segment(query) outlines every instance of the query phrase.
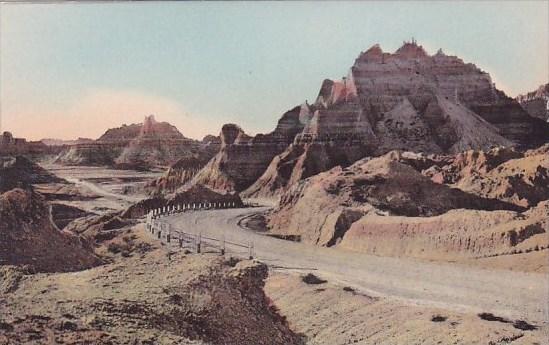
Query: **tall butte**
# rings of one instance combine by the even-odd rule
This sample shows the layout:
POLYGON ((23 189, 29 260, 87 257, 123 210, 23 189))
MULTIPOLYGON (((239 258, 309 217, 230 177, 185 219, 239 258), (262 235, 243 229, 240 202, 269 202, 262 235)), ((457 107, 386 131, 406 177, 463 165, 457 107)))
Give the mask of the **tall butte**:
POLYGON ((540 119, 530 116, 517 102, 496 88, 489 74, 455 56, 446 55, 442 50, 430 56, 420 44, 413 40, 405 43, 393 53, 384 52, 377 44, 360 54, 346 76, 340 80, 324 80, 314 104, 303 103, 284 114, 274 132, 226 144, 218 155, 217 164, 209 164, 201 174, 200 182, 217 187, 228 186, 249 196, 257 196, 277 194, 299 180, 329 169, 337 165, 347 166, 364 156, 378 156, 393 150, 402 150, 429 153, 455 153, 470 149, 487 149, 496 146, 536 147, 549 140, 549 125, 540 119), (247 176, 234 183, 233 176, 247 176))

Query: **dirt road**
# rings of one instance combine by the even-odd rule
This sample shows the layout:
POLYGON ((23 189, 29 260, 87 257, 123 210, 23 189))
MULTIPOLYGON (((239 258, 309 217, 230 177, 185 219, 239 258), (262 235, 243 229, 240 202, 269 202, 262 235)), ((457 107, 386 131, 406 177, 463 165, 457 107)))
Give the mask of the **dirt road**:
POLYGON ((96 184, 83 180, 76 178, 66 178, 67 181, 74 184, 85 187, 94 193, 100 196, 112 199, 119 200, 131 203, 139 202, 142 198, 142 197, 131 196, 114 193, 110 192, 96 184))
POLYGON ((278 239, 245 229, 239 226, 239 221, 245 217, 269 209, 265 207, 241 209, 213 210, 183 213, 163 218, 174 227, 190 233, 202 232, 202 235, 225 236, 226 240, 241 242, 253 241, 255 257, 277 269, 284 270, 312 271, 316 274, 333 282, 352 287, 370 295, 387 297, 404 303, 416 305, 425 305, 463 312, 489 312, 499 316, 530 321, 539 325, 547 323, 547 313, 549 282, 546 275, 537 273, 527 273, 502 270, 486 270, 448 263, 436 263, 406 258, 380 257, 358 253, 312 246, 278 239))

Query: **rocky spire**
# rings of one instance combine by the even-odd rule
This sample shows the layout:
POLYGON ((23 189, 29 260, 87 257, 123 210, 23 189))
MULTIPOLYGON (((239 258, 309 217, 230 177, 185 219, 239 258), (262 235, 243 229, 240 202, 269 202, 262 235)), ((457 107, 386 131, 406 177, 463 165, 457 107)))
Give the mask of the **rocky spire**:
POLYGON ((394 53, 408 58, 414 58, 427 57, 428 55, 422 46, 417 44, 417 42, 413 37, 410 42, 406 41, 404 41, 402 46, 394 53))

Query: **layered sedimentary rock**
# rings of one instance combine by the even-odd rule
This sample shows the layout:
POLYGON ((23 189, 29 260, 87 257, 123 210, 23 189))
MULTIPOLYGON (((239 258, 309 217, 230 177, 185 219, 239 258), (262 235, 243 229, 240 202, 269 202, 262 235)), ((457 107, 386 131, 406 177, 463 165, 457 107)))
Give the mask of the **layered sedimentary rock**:
POLYGON ((108 243, 111 252, 121 247, 128 251, 114 259, 114 263, 88 271, 69 274, 32 275, 23 277, 12 270, 0 270, 0 290, 7 284, 8 293, 2 293, 3 304, 10 307, 2 309, 0 339, 1 344, 53 344, 76 345, 88 344, 101 345, 141 344, 188 345, 222 344, 227 345, 303 345, 303 336, 292 331, 285 319, 277 310, 263 289, 269 268, 264 264, 253 261, 241 261, 210 255, 174 255, 168 260, 165 248, 158 248, 155 242, 142 238, 148 235, 130 229, 108 243))
POLYGON ((176 162, 170 166, 164 175, 154 180, 147 184, 146 189, 148 193, 153 195, 173 192, 184 186, 193 179, 193 178, 208 162, 219 150, 221 143, 221 139, 218 137, 210 135, 204 137, 200 144, 201 150, 198 152, 185 154, 176 162))
POLYGON ((14 189, 0 195, 0 242, 0 265, 29 265, 34 271, 43 272, 59 272, 81 270, 101 264, 101 260, 94 255, 90 247, 78 237, 66 232, 59 231, 52 222, 49 209, 43 197, 37 193, 20 189, 14 189))
POLYGON ((94 140, 90 138, 84 138, 80 137, 75 140, 67 140, 51 138, 46 138, 39 140, 43 143, 48 146, 65 146, 74 145, 93 142, 94 140))
POLYGON ((97 141, 95 142, 73 145, 72 145, 66 150, 62 152, 55 158, 55 162, 57 163, 69 165, 81 165, 104 166, 111 166, 115 164, 115 160, 120 154, 124 147, 124 143, 106 143, 97 141))
POLYGON ((426 217, 440 215, 453 209, 494 210, 507 210, 522 211, 521 207, 494 199, 484 198, 439 184, 433 182, 410 165, 406 164, 398 152, 392 152, 382 157, 361 160, 346 168, 337 167, 294 185, 282 195, 279 206, 270 217, 269 224, 272 233, 280 235, 290 235, 300 237, 302 241, 321 245, 333 245, 341 238, 350 225, 367 214, 375 214, 387 216, 426 217))
POLYGON ((208 163, 208 157, 200 156, 189 156, 191 157, 186 157, 179 160, 168 168, 164 175, 154 180, 147 184, 146 189, 150 194, 155 195, 169 192, 173 192, 187 183, 208 163))
POLYGON ((342 248, 385 256, 409 256, 436 259, 454 259, 466 257, 478 258, 519 253, 525 253, 549 248, 549 217, 549 202, 542 202, 536 207, 524 213, 504 211, 453 210, 438 216, 430 217, 390 217, 368 214, 351 225, 339 244, 342 248))
POLYGON ((524 109, 526 111, 532 116, 541 119, 545 121, 549 121, 549 82, 548 84, 542 85, 536 90, 528 93, 524 95, 520 95, 516 97, 516 99, 524 109))
POLYGON ((310 106, 305 103, 290 110, 283 115, 274 131, 267 134, 259 134, 254 137, 247 136, 238 125, 228 124, 223 126, 220 136, 222 144, 220 151, 193 179, 193 183, 208 185, 215 189, 231 191, 241 191, 247 188, 260 177, 274 157, 284 151, 293 140, 296 135, 302 131, 312 116, 310 106))
POLYGON ((180 159, 187 157, 199 157, 208 161, 217 151, 220 145, 214 140, 202 141, 202 142, 186 138, 173 126, 166 122, 157 122, 151 114, 146 117, 142 124, 124 125, 120 127, 107 130, 102 136, 95 141, 73 145, 59 155, 56 160, 58 163, 74 165, 103 165, 121 168, 145 169, 159 166, 164 167, 175 163, 180 159))
POLYGON ((441 50, 434 55, 427 54, 423 48, 414 42, 407 42, 394 53, 386 53, 377 45, 360 54, 347 76, 340 81, 324 80, 315 103, 309 107, 313 115, 303 130, 286 150, 274 158, 264 173, 244 194, 248 196, 273 196, 300 180, 339 165, 346 166, 365 156, 378 156, 395 149, 429 153, 455 153, 471 149, 489 149, 495 146, 535 146, 549 140, 549 126, 538 119, 528 115, 517 102, 495 88, 489 75, 472 64, 467 64, 457 57, 445 55, 441 50))
POLYGON ((51 147, 47 145, 40 141, 28 141, 24 138, 17 138, 13 136, 11 132, 5 131, 0 137, 0 156, 11 155, 18 155, 39 156, 60 153, 60 147, 51 147))
POLYGON ((442 156, 392 152, 381 157, 361 160, 346 168, 337 167, 296 184, 281 196, 279 207, 267 218, 271 234, 299 239, 304 242, 325 246, 335 246, 385 256, 410 256, 434 259, 477 258, 543 250, 549 247, 549 201, 547 169, 548 146, 522 153, 509 148, 497 148, 487 152, 469 151, 455 155, 442 156))
POLYGON ((470 193, 513 203, 520 206, 527 207, 535 206, 538 202, 549 199, 549 144, 534 150, 530 150, 523 153, 514 150, 498 148, 486 152, 480 151, 467 151, 452 157, 448 163, 440 166, 434 166, 426 170, 424 174, 431 177, 434 182, 449 184, 470 193))

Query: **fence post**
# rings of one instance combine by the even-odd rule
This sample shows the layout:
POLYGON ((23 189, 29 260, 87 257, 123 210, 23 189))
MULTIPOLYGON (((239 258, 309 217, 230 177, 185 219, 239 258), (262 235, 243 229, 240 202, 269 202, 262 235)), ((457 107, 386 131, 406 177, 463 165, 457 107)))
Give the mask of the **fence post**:
POLYGON ((167 239, 167 243, 170 243, 171 239, 171 227, 169 223, 166 223, 166 229, 167 233, 166 237, 167 239))
POLYGON ((225 237, 223 234, 221 242, 221 254, 222 256, 225 255, 225 237))
POLYGON ((253 258, 253 243, 251 240, 249 243, 249 259, 252 260, 253 258))
POLYGON ((159 230, 157 235, 159 240, 160 238, 161 240, 161 236, 162 232, 163 231, 159 230))
POLYGON ((197 247, 197 253, 201 253, 201 233, 200 233, 196 235, 197 237, 197 244, 196 249, 197 247))

